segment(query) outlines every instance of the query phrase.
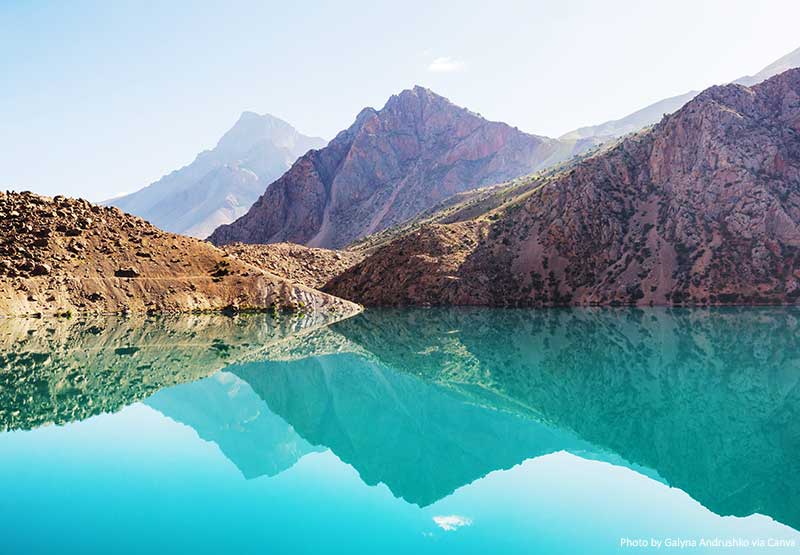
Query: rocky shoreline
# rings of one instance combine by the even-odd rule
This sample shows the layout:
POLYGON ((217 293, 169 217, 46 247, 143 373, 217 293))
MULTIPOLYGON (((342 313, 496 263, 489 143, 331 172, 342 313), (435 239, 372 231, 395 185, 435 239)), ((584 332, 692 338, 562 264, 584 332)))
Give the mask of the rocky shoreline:
POLYGON ((223 311, 289 311, 332 314, 355 314, 361 309, 355 304, 320 292, 264 271, 231 256, 206 242, 161 231, 140 218, 123 213, 117 208, 96 206, 84 200, 61 197, 49 198, 30 193, 0 193, 0 316, 42 315, 66 316, 75 313, 115 314, 223 311))

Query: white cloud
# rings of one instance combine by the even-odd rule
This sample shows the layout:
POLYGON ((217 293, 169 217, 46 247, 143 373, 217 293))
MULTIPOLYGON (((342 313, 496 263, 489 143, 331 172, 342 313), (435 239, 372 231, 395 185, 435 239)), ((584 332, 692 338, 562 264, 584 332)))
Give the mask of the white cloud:
POLYGON ((432 521, 444 531, 453 531, 465 526, 470 526, 472 523, 472 519, 457 515, 444 515, 440 516, 434 516, 432 521))
POLYGON ((462 71, 466 68, 466 64, 464 61, 450 57, 437 57, 428 65, 428 71, 440 73, 446 73, 462 71))

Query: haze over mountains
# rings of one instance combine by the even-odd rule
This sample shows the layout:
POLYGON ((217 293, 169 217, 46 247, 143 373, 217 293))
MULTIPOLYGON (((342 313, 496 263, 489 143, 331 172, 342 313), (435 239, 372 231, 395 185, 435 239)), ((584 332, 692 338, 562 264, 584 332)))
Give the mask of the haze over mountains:
POLYGON ((200 153, 192 163, 163 177, 154 183, 134 193, 105 202, 142 218, 167 231, 204 238, 218 226, 232 221, 243 215, 268 185, 286 171, 297 158, 311 149, 320 148, 326 144, 323 139, 303 135, 286 122, 269 114, 259 115, 252 112, 244 112, 236 123, 220 140, 214 149, 200 153))
MULTIPOLYGON (((579 129, 555 139, 526 134, 501 123, 488 122, 428 90, 419 87, 392 97, 382 110, 364 109, 350 128, 340 133, 326 152, 309 155, 293 166, 294 161, 311 149, 323 148, 324 140, 304 136, 279 118, 246 112, 213 150, 202 152, 193 163, 170 174, 138 192, 107 202, 146 219, 165 230, 201 237, 209 236, 217 244, 234 242, 265 243, 285 241, 324 247, 342 247, 364 236, 408 220, 454 194, 533 172, 659 121, 664 114, 673 112, 697 95, 697 90, 660 101, 618 120, 579 129), (215 230, 240 218, 235 225, 215 230)), ((800 48, 751 75, 734 82, 752 85, 786 69, 800 65, 800 48)))
POLYGON ((233 242, 266 243, 286 241, 320 247, 338 248, 367 235, 399 223, 458 193, 530 173, 568 155, 557 140, 528 134, 502 123, 488 121, 425 88, 416 87, 391 97, 381 110, 364 108, 351 127, 340 133, 324 149, 310 152, 298 160, 287 173, 269 187, 247 214, 231 224, 219 227, 208 239, 219 245, 233 242))
MULTIPOLYGON (((683 94, 661 100, 645 107, 617 120, 613 120, 597 125, 578 128, 559 137, 563 141, 573 141, 595 139, 599 141, 617 138, 656 123, 666 114, 673 113, 697 95, 701 91, 690 91, 683 94)), ((732 82, 748 86, 756 84, 785 71, 792 68, 800 67, 800 47, 767 66, 752 76, 744 76, 732 82)))
MULTIPOLYGON (((525 134, 500 123, 487 122, 426 89, 416 87, 391 98, 382 110, 364 109, 348 130, 342 132, 321 153, 310 153, 270 187, 247 214, 228 226, 222 226, 208 238, 216 244, 292 242, 317 247, 340 248, 366 236, 396 225, 432 208, 448 197, 548 167, 601 144, 655 123, 696 96, 697 90, 661 101, 618 120, 568 133, 558 140, 525 134)), ((766 67, 755 75, 741 78, 736 82, 748 85, 759 82, 788 68, 800 66, 799 48, 766 67)))

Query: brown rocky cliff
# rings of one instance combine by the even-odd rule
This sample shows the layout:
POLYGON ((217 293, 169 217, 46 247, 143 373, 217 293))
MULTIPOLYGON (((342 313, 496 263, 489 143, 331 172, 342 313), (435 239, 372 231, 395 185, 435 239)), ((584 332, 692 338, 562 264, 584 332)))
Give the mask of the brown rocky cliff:
POLYGON ((310 152, 298 160, 287 173, 271 185, 246 215, 229 225, 219 227, 209 238, 213 244, 290 242, 319 247, 338 248, 364 236, 404 221, 457 193, 533 172, 560 147, 557 141, 523 133, 503 123, 490 122, 419 86, 391 97, 382 110, 364 109, 350 128, 340 133, 326 148, 310 152))
MULTIPOLYGON (((612 149, 580 163, 538 190, 488 217, 475 219, 488 228, 479 244, 464 242, 462 263, 448 272, 451 277, 422 296, 409 294, 409 287, 397 289, 396 284, 419 269, 425 256, 431 256, 430 241, 397 239, 329 284, 328 291, 373 304, 479 304, 502 305, 621 304, 733 304, 794 303, 800 296, 800 70, 791 70, 752 88, 736 85, 709 88, 675 114, 666 117, 654 128, 625 140, 612 149), (390 279, 395 286, 384 289, 383 284, 390 279)), ((417 232, 429 238, 443 235, 442 227, 460 233, 456 226, 429 226, 417 232)))
POLYGON ((180 312, 231 308, 264 310, 274 308, 346 313, 358 311, 355 305, 270 274, 232 257, 205 242, 161 231, 138 217, 128 215, 116 208, 95 206, 85 201, 61 197, 49 198, 27 193, 0 193, 0 315, 47 314, 82 312, 109 313, 132 312, 180 312))

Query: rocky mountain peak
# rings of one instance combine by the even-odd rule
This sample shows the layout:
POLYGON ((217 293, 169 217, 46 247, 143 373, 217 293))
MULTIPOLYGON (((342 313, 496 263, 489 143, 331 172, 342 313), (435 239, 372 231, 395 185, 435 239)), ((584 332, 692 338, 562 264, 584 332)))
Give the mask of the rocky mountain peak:
POLYGON ((432 90, 419 85, 414 85, 412 88, 404 90, 397 94, 392 96, 387 103, 387 106, 395 101, 406 102, 417 102, 426 104, 439 103, 446 103, 459 109, 463 109, 456 106, 448 99, 443 96, 436 93, 432 90))
MULTIPOLYGON (((770 118, 777 118, 782 122, 791 121, 798 113, 800 82, 800 68, 795 68, 770 78, 755 86, 749 87, 738 83, 712 86, 699 94, 676 113, 663 119, 659 126, 666 128, 673 127, 689 119, 693 120, 696 125, 714 125, 719 129, 738 126, 742 119, 752 119, 754 124, 758 124, 770 118)), ((724 146, 730 142, 719 140, 719 146, 724 146)))
POLYGON ((456 105, 447 98, 419 85, 415 85, 413 88, 404 90, 389 99, 383 109, 379 111, 378 115, 389 122, 393 122, 393 117, 425 123, 431 122, 439 126, 455 118, 467 118, 474 119, 474 124, 483 124, 496 123, 485 120, 480 116, 463 107, 456 105))
POLYGON ((339 134, 326 148, 303 157, 282 177, 272 184, 246 215, 232 224, 219 227, 209 239, 216 244, 235 242, 252 243, 293 242, 315 247, 341 247, 368 234, 385 229, 432 207, 454 194, 535 171, 559 149, 557 141, 526 134, 502 123, 490 122, 423 87, 415 86, 391 97, 381 110, 366 108, 359 113, 353 125, 339 134))

